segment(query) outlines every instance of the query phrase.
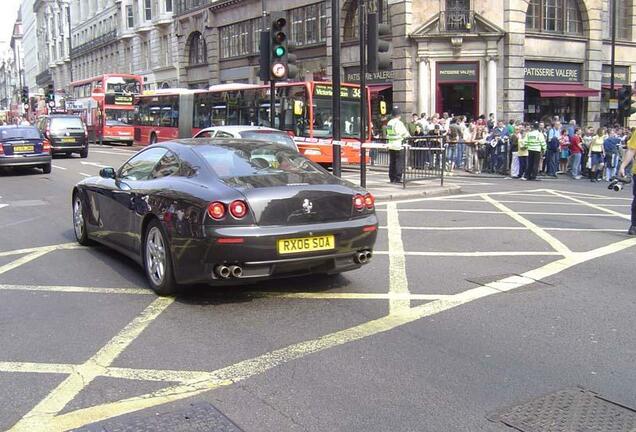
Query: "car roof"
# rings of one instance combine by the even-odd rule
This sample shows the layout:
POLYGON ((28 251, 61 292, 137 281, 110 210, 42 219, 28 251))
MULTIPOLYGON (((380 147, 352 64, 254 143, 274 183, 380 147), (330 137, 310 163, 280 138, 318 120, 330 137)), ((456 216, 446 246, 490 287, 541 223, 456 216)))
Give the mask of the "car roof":
POLYGON ((1 127, 0 125, 0 130, 3 129, 37 129, 35 126, 31 125, 2 125, 1 127))
POLYGON ((280 148, 280 150, 290 150, 290 147, 282 144, 266 142, 262 140, 235 138, 185 138, 183 139, 179 139, 161 142, 148 147, 160 147, 165 146, 170 147, 171 145, 180 146, 184 146, 192 148, 208 146, 223 148, 231 147, 244 148, 255 148, 268 146, 280 148))
POLYGON ((206 131, 218 131, 233 132, 237 133, 247 131, 266 131, 279 132, 285 134, 285 132, 278 129, 268 127, 260 126, 238 125, 229 125, 227 126, 214 126, 202 129, 201 132, 206 131))

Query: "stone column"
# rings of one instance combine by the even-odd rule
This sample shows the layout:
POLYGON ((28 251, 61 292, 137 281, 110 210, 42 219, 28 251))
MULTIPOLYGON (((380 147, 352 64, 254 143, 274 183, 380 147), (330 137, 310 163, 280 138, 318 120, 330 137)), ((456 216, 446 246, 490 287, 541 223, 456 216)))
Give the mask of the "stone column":
POLYGON ((419 114, 424 113, 430 116, 430 69, 429 71, 430 64, 428 59, 424 58, 418 58, 418 93, 417 108, 419 114))
MULTIPOLYGON (((588 22, 584 22, 584 27, 588 41, 586 52, 586 74, 585 81, 587 86, 594 89, 601 89, 603 56, 603 35, 602 4, 602 0, 590 0, 586 1, 588 22)), ((600 113, 601 95, 587 98, 587 110, 584 114, 582 121, 584 125, 596 127, 600 126, 600 113)))
POLYGON ((416 80, 414 70, 415 50, 408 36, 413 30, 412 26, 413 18, 413 0, 394 0, 389 3, 388 13, 391 13, 392 32, 393 36, 392 43, 393 48, 391 53, 394 76, 393 81, 393 103, 398 106, 405 112, 411 112, 415 110, 416 106, 414 85, 416 80))
POLYGON ((497 63, 495 57, 490 57, 486 59, 487 61, 487 71, 486 108, 487 114, 493 113, 497 114, 497 63))
POLYGON ((504 27, 506 34, 504 41, 503 72, 503 115, 505 119, 523 119, 524 111, 525 59, 525 19, 528 6, 527 0, 504 0, 504 27))

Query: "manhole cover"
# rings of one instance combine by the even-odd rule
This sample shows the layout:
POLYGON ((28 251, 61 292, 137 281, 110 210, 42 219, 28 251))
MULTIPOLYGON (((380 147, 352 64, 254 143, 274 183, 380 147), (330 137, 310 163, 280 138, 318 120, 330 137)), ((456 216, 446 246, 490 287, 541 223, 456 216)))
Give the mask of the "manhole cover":
POLYGON ((489 416, 488 419, 495 422, 499 422, 523 432, 636 432, 636 411, 605 399, 594 393, 580 388, 573 388, 559 391, 501 411, 489 416))
POLYGON ((182 410, 145 416, 131 417, 123 417, 76 429, 74 432, 244 432, 229 419, 209 403, 196 403, 182 410))

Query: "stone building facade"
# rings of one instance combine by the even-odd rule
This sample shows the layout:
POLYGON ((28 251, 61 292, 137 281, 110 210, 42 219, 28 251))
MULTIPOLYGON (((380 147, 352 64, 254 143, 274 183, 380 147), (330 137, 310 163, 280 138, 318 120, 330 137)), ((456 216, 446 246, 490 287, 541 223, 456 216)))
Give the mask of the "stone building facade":
MULTIPOLYGON (((475 116, 492 112, 499 118, 521 120, 540 120, 554 115, 596 126, 607 119, 610 94, 609 80, 611 12, 609 0, 391 0, 383 3, 384 20, 389 22, 392 30, 392 66, 390 71, 367 77, 374 91, 406 111, 431 113, 447 111, 475 116)), ((299 39, 298 55, 302 79, 331 79, 331 1, 293 0, 215 0, 178 0, 176 4, 175 28, 178 45, 179 80, 182 87, 205 87, 211 84, 230 82, 258 82, 258 37, 263 9, 287 11, 293 39, 299 39)), ((636 80, 636 1, 618 1, 617 19, 616 83, 630 85, 636 80)), ((340 0, 341 14, 342 79, 347 81, 359 79, 357 35, 358 0, 340 0)), ((368 8, 379 8, 376 0, 366 2, 368 8)))
POLYGON ((176 44, 173 28, 173 0, 72 0, 73 68, 75 81, 107 73, 131 73, 143 75, 145 89, 176 87, 178 83, 176 44))
POLYGON ((49 84, 53 84, 56 90, 64 90, 69 81, 70 73, 70 47, 69 0, 36 0, 33 4, 33 10, 28 12, 35 14, 36 26, 38 70, 36 77, 36 83, 38 90, 47 88, 49 84))

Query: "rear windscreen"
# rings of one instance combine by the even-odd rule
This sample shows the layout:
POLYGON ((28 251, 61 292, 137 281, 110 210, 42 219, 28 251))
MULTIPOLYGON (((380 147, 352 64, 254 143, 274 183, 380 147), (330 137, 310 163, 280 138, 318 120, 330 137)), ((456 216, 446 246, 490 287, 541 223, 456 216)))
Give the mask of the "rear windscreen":
POLYGON ((32 127, 25 128, 19 127, 21 128, 0 128, 0 140, 21 139, 40 139, 41 137, 40 132, 36 128, 32 127))
POLYGON ((285 133, 281 133, 269 131, 242 131, 240 133, 241 137, 247 139, 251 139, 263 141, 285 145, 285 146, 296 150, 295 144, 293 140, 290 136, 285 133))
POLYGON ((81 119, 78 117, 62 117, 58 118, 53 118, 51 121, 51 129, 54 130, 72 129, 83 130, 83 125, 81 119))
POLYGON ((292 174, 316 174, 325 175, 321 169, 295 151, 276 145, 265 145, 261 146, 244 146, 238 147, 222 146, 198 146, 197 149, 215 173, 221 178, 278 175, 283 173, 292 174))

